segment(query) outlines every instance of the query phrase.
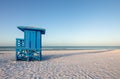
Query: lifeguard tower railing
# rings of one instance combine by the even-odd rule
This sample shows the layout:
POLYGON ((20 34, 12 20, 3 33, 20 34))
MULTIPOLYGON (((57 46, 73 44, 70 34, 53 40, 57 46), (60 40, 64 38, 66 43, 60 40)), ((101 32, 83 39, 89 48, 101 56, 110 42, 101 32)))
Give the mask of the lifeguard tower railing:
POLYGON ((41 49, 39 48, 40 49, 32 48, 28 48, 24 46, 24 39, 18 38, 16 40, 16 60, 28 60, 26 61, 35 60, 41 60, 42 56, 41 58, 41 49))

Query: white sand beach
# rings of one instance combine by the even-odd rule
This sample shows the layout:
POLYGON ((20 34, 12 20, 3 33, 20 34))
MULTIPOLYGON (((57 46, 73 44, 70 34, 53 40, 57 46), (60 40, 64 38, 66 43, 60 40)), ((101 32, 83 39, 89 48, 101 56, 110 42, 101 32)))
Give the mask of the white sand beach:
POLYGON ((15 51, 0 51, 0 79, 120 79, 120 50, 58 50, 56 51, 44 51, 42 52, 43 56, 43 60, 41 61, 29 61, 31 62, 25 61, 15 61, 15 51))

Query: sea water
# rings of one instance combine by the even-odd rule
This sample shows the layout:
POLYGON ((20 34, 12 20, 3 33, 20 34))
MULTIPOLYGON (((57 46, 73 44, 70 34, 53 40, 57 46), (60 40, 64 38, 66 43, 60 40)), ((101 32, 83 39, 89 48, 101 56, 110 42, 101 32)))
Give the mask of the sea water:
MULTIPOLYGON (((42 50, 98 50, 109 49, 113 50, 111 49, 120 49, 120 46, 42 46, 42 50)), ((0 51, 15 51, 15 48, 17 47, 13 46, 0 46, 0 51)))

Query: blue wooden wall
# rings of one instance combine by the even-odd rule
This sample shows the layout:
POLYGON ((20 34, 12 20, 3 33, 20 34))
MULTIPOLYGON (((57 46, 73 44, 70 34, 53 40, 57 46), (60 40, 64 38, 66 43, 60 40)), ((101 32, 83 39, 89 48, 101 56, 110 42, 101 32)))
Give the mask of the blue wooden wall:
POLYGON ((28 48, 37 48, 37 49, 41 48, 41 32, 40 31, 36 31, 26 30, 24 31, 24 35, 25 47, 28 48))

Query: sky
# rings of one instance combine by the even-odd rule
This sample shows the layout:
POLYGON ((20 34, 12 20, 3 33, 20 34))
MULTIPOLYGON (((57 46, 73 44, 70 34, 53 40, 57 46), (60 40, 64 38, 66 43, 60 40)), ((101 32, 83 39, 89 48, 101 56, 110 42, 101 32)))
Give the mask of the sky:
POLYGON ((6 46, 10 45, 15 46, 16 38, 23 38, 24 34, 23 32, 18 29, 17 30, 17 26, 34 26, 44 28, 46 29, 46 34, 42 36, 42 45, 45 46, 120 46, 120 0, 0 0, 0 46, 6 46))

